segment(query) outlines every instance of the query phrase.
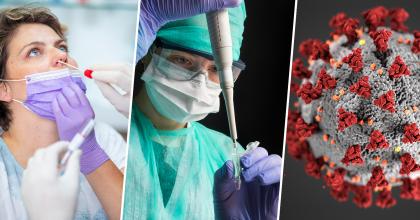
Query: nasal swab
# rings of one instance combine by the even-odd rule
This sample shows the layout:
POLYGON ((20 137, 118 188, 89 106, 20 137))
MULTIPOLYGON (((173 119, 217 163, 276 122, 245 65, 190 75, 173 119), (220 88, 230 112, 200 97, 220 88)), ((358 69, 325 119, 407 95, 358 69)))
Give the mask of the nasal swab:
MULTIPOLYGON (((93 70, 89 69, 87 69, 84 71, 81 70, 80 68, 76 67, 75 66, 59 60, 58 62, 74 69, 79 70, 79 71, 84 73, 84 75, 88 78, 92 79, 92 76, 93 70)), ((127 94, 128 93, 116 85, 111 83, 110 84, 119 94, 123 96, 127 94)))
POLYGON ((59 60, 60 61, 56 61, 58 62, 72 68, 81 71, 79 72, 83 72, 86 77, 91 78, 93 77, 91 75, 93 71, 89 69, 87 69, 84 71, 83 71, 77 67, 72 65, 59 60))

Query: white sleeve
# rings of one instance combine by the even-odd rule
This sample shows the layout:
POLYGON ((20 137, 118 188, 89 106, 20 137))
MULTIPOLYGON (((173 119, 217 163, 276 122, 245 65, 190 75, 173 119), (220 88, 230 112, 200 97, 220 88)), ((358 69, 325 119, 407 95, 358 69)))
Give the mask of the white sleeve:
POLYGON ((95 126, 95 133, 97 141, 102 148, 107 154, 115 165, 120 169, 124 168, 126 166, 126 162, 127 144, 123 137, 114 129, 109 125, 105 123, 96 121, 95 126))

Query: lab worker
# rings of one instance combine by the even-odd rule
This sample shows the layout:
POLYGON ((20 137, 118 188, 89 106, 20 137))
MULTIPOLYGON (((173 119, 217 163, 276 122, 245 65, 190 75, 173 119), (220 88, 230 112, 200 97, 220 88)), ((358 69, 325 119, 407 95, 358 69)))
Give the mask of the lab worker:
MULTIPOLYGON (((212 59, 212 54, 205 15, 201 14, 187 19, 165 22, 163 26, 155 25, 155 19, 149 19, 154 22, 143 21, 141 15, 138 42, 138 56, 140 60, 136 67, 136 76, 142 80, 136 85, 132 110, 128 159, 127 163, 123 219, 276 219, 279 199, 279 187, 282 159, 277 155, 269 155, 263 146, 243 153, 241 158, 242 182, 239 190, 235 187, 234 168, 232 161, 232 141, 228 136, 208 128, 197 122, 208 115, 219 111, 221 89, 216 67, 212 59), (144 46, 153 41, 152 45, 148 50, 144 46)), ((233 79, 237 79, 245 64, 239 60, 246 13, 244 2, 237 7, 229 9, 229 15, 233 46, 233 79)), ((152 8, 145 4, 141 9, 140 15, 149 13, 152 8)))

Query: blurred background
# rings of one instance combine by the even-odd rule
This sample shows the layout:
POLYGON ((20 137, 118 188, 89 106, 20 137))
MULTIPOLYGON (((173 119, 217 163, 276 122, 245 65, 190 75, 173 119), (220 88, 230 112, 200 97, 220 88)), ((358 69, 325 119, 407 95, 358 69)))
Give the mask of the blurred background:
MULTIPOLYGON (((135 42, 137 23, 137 18, 138 0, 42 0, 38 1, 8 0, 0 0, 0 8, 11 7, 21 5, 26 5, 41 6, 49 8, 59 19, 61 23, 68 27, 67 35, 70 54, 78 63, 80 68, 83 69, 95 64, 124 63, 132 65, 135 46, 135 42)), ((112 105, 104 98, 96 85, 92 80, 85 78, 85 82, 87 86, 87 95, 91 103, 96 115, 96 120, 107 123, 124 135, 127 133, 128 121, 123 115, 116 111, 112 105)))

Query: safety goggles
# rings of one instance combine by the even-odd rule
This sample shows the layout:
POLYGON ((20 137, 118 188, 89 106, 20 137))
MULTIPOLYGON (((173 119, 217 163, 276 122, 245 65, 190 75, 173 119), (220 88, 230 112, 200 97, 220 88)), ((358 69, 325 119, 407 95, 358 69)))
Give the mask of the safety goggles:
MULTIPOLYGON (((166 61, 161 64, 168 62, 174 66, 178 70, 184 70, 184 74, 177 75, 172 79, 183 81, 191 80, 195 78, 201 74, 203 74, 211 81, 219 84, 220 81, 216 66, 210 55, 197 51, 184 48, 171 44, 165 43, 158 39, 156 44, 155 42, 155 49, 153 53, 166 60, 166 61)), ((236 82, 241 72, 245 69, 245 65, 241 60, 233 62, 232 68, 233 78, 236 82)))

